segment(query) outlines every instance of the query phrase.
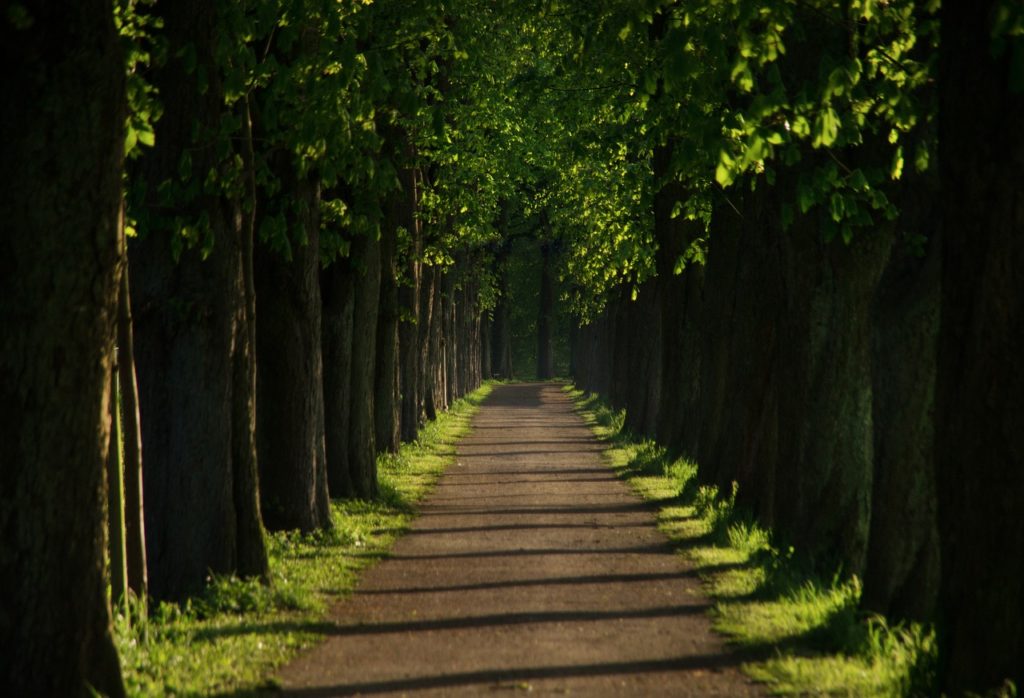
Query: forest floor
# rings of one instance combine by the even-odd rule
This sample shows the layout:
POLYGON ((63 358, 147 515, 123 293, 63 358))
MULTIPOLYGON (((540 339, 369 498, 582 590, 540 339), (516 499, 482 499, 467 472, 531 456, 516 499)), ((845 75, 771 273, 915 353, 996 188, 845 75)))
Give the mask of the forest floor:
POLYGON ((355 593, 331 609, 326 641, 280 670, 277 681, 285 694, 304 696, 359 694, 477 694, 508 691, 546 694, 720 696, 760 695, 764 692, 739 670, 750 654, 728 645, 712 630, 707 611, 711 604, 693 567, 656 527, 655 508, 632 493, 602 458, 603 445, 575 411, 573 402, 558 384, 499 385, 474 418, 471 433, 459 443, 457 460, 419 507, 419 515, 385 560, 365 573, 355 593))

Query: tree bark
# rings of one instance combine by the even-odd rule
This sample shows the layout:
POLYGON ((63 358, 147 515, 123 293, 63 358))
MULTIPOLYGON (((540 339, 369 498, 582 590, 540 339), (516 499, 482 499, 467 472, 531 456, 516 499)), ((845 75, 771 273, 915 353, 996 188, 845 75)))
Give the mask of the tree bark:
POLYGON ((131 310, 129 272, 126 248, 123 252, 124 266, 118 296, 117 342, 118 346, 118 373, 121 391, 121 411, 123 424, 126 545, 128 586, 138 598, 145 598, 148 593, 148 582, 145 546, 142 451, 131 310))
POLYGON ((319 185, 312 177, 300 178, 292 162, 278 162, 276 169, 282 188, 276 200, 287 211, 290 231, 302 230, 306 241, 291 240, 289 258, 269 242, 258 244, 254 263, 259 322, 257 326, 257 442, 263 520, 268 529, 311 531, 331 527, 325 456, 323 378, 319 273, 319 185))
POLYGON ((537 379, 542 380, 548 380, 554 377, 553 349, 552 344, 552 330, 554 307, 554 295, 551 265, 551 244, 545 242, 540 245, 542 262, 541 267, 539 300, 537 322, 537 379))
MULTIPOLYGON (((873 304, 872 379, 874 443, 874 477, 870 536, 862 599, 863 607, 892 618, 927 621, 933 617, 940 576, 934 464, 934 395, 939 307, 940 242, 933 238, 923 260, 904 250, 897 250, 885 271, 873 304)), ((936 230, 912 225, 908 230, 936 230)), ((904 201, 904 212, 912 204, 904 201)))
POLYGON ((354 290, 350 407, 349 418, 349 467, 355 496, 365 499, 373 499, 379 494, 376 464, 375 413, 375 382, 377 319, 380 296, 381 257, 379 240, 372 234, 357 236, 352 243, 352 258, 357 267, 354 290))
POLYGON ((997 1, 978 3, 946 2, 941 9, 941 52, 939 62, 940 211, 943 224, 942 283, 936 395, 936 466, 942 569, 939 673, 943 689, 951 695, 996 689, 1007 677, 1024 687, 1024 519, 1020 514, 1024 495, 1024 320, 1024 141, 1024 95, 1019 88, 1021 38, 998 37, 1011 45, 1000 52, 992 40, 990 23, 997 1))
POLYGON ((871 300, 891 247, 892 233, 887 230, 857 235, 850 244, 823 242, 816 219, 798 218, 786 235, 780 234, 785 307, 780 323, 779 386, 779 452, 776 468, 775 517, 780 533, 790 539, 796 548, 827 570, 837 562, 846 573, 863 575, 867 551, 874 461, 871 380, 871 300))
POLYGON ((375 385, 375 431, 376 447, 379 452, 397 452, 400 440, 399 349, 398 339, 400 318, 397 273, 397 239, 398 209, 401 205, 401 192, 393 192, 386 207, 388 211, 381 233, 380 244, 379 298, 377 322, 375 385))
POLYGON ((200 1, 157 6, 173 56, 152 75, 166 108, 157 126, 157 145, 140 160, 138 174, 150 197, 139 214, 140 236, 129 248, 133 270, 132 295, 137 300, 135 332, 144 454, 147 545, 151 592, 156 599, 181 599, 202 589, 209 574, 266 575, 267 562, 259 516, 255 452, 251 309, 247 301, 249 237, 238 201, 207 194, 183 194, 171 204, 184 221, 200 221, 201 248, 182 249, 178 263, 171 256, 172 246, 182 240, 177 221, 163 217, 168 205, 156 194, 163 183, 201 178, 222 163, 212 138, 194 144, 193 133, 215 133, 224 114, 223 95, 214 48, 221 31, 216 8, 200 1), (208 75, 208 88, 202 95, 195 89, 195 80, 173 48, 194 44, 198 63, 208 75), (189 517, 181 517, 181 502, 189 502, 189 517))
POLYGON ((338 259, 322 272, 321 281, 323 304, 323 368, 326 462, 331 496, 347 498, 355 496, 355 487, 350 466, 350 416, 352 407, 351 386, 352 379, 353 315, 355 293, 353 273, 349 259, 338 259))
POLYGON ((128 579, 126 555, 124 484, 123 467, 121 455, 122 428, 118 405, 118 386, 116 356, 115 351, 115 364, 112 369, 109 392, 110 440, 106 467, 107 501, 108 571, 112 600, 119 605, 124 602, 128 588, 128 579))
POLYGON ((436 343, 439 309, 436 302, 439 274, 436 267, 427 264, 424 268, 424 281, 421 308, 420 342, 421 346, 421 366, 420 370, 422 405, 422 417, 428 420, 436 419, 435 397, 439 348, 436 343))
POLYGON ((88 0, 77 4, 22 3, 32 24, 18 28, 7 14, 0 24, 0 53, 5 67, 0 105, 0 160, 4 168, 4 185, 0 190, 0 217, 6 228, 0 239, 0 495, 0 647, 0 674, 10 695, 88 696, 93 691, 119 697, 125 693, 111 632, 104 571, 104 466, 110 442, 109 389, 112 374, 121 244, 119 214, 121 200, 125 106, 124 64, 110 3, 88 0))
POLYGON ((407 282, 399 289, 399 303, 401 310, 401 322, 399 326, 400 378, 399 383, 401 399, 400 436, 403 442, 415 441, 420 426, 421 382, 420 374, 422 353, 421 333, 422 253, 423 242, 420 222, 416 218, 419 202, 418 184, 419 180, 418 169, 406 168, 400 173, 403 186, 404 201, 403 210, 403 224, 409 232, 409 244, 405 263, 407 282))

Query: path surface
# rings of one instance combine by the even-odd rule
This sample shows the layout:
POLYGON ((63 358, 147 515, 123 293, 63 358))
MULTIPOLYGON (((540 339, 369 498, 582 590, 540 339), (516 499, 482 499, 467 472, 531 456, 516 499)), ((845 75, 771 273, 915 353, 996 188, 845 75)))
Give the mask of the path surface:
POLYGON ((705 613, 708 603, 692 571, 655 527, 653 513, 601 462, 601 447, 558 386, 548 383, 499 386, 474 418, 472 433, 460 443, 458 460, 423 504, 410 532, 398 541, 388 559, 366 572, 356 594, 333 609, 335 628, 328 640, 286 667, 278 677, 287 695, 310 696, 361 694, 469 695, 518 694, 725 696, 762 695, 738 670, 740 659, 712 632, 705 613))

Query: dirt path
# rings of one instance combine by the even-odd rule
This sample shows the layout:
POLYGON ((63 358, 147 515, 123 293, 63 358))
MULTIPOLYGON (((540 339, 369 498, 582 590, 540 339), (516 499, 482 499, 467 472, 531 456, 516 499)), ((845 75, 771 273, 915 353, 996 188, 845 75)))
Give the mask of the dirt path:
POLYGON ((498 386, 474 419, 472 433, 460 444, 458 460, 424 503, 411 531, 396 543, 391 557, 366 573, 356 594, 333 610, 334 633, 325 643, 286 667, 278 677, 287 694, 302 696, 362 694, 498 694, 531 691, 538 694, 720 696, 762 695, 738 670, 739 660, 711 630, 705 612, 708 602, 691 570, 655 528, 653 513, 601 462, 601 447, 556 384, 498 386))

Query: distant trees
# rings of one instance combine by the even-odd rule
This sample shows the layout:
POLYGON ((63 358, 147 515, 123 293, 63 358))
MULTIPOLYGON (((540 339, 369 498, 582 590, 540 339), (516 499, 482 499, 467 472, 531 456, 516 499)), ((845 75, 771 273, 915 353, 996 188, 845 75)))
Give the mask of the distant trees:
MULTIPOLYGON (((702 481, 724 487, 739 482, 739 501, 821 568, 864 576, 863 605, 896 618, 935 619, 940 636, 940 691, 995 690, 1006 678, 1021 682, 1023 625, 1019 588, 1022 530, 1008 508, 1024 500, 1020 474, 1022 417, 1010 395, 1019 393, 1021 275, 1011 272, 1020 253, 1020 138, 1021 85, 1018 73, 1024 17, 1015 4, 911 3, 661 3, 651 16, 613 11, 579 23, 592 48, 587 66, 633 48, 647 55, 635 72, 617 71, 644 109, 635 118, 652 136, 628 141, 651 165, 638 217, 653 200, 654 241, 635 234, 633 252, 621 258, 614 250, 630 237, 593 226, 576 234, 592 260, 568 271, 581 289, 580 313, 589 321, 575 343, 576 380, 626 408, 629 426, 698 461, 702 481), (603 265, 621 269, 632 294, 611 293, 596 314, 585 303, 607 278, 590 274, 603 265), (650 369, 648 354, 625 342, 639 333, 656 344, 659 330, 647 314, 652 295, 661 306, 660 369, 650 369), (655 292, 635 269, 653 256, 658 280, 655 292)), ((606 206, 630 209, 627 197, 605 195, 606 206)))

